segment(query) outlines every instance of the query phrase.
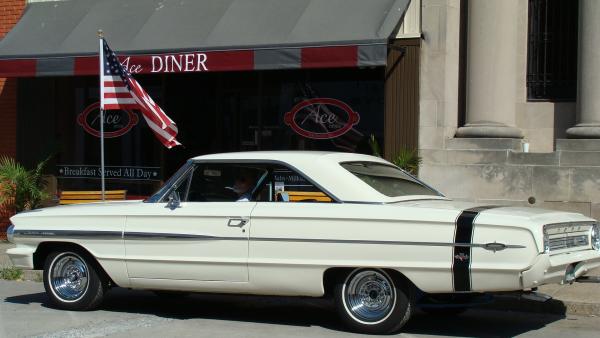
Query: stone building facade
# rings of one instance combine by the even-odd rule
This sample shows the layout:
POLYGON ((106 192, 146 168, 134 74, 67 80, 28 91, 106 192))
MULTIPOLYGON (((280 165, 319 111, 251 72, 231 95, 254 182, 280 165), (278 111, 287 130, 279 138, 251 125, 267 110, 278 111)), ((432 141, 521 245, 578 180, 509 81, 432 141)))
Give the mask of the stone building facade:
MULTIPOLYGON (((600 62, 595 49, 600 39, 600 0, 562 1, 540 0, 412 0, 399 26, 389 40, 383 99, 385 154, 391 160, 400 148, 417 146, 423 160, 419 173, 420 177, 450 197, 493 204, 517 204, 578 211, 598 218, 600 214, 600 197, 596 197, 600 184, 600 97, 597 93, 600 62)), ((0 154, 18 157, 17 78, 0 80, 0 154)), ((0 36, 4 36, 20 18, 26 4, 45 0, 0 0, 0 36)), ((32 154, 33 150, 28 148, 20 153, 32 154)), ((359 71, 369 71, 367 66, 359 71)))
POLYGON ((450 197, 494 204, 517 204, 576 211, 600 218, 600 97, 598 89, 600 85, 600 60, 597 49, 600 38, 600 1, 588 0, 562 2, 563 8, 553 8, 558 1, 531 0, 423 0, 421 5, 422 15, 422 41, 421 58, 419 150, 423 160, 419 176, 450 197), (563 87, 555 90, 553 95, 531 95, 545 79, 544 86, 554 86, 562 80, 563 87), (544 34, 546 41, 544 47, 553 52, 541 56, 535 38, 544 34), (546 20, 544 28, 555 27, 551 32, 536 32, 538 20, 546 20), (555 78, 565 67, 572 67, 571 78, 555 78), (543 75, 533 67, 541 60, 544 66, 543 75), (565 48, 549 45, 547 41, 569 47, 565 48))

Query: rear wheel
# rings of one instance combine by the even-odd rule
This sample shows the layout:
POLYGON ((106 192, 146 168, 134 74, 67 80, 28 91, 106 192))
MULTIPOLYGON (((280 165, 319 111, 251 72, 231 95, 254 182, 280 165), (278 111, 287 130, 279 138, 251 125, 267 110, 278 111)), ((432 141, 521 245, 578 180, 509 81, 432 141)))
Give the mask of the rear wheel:
POLYGON ((95 265, 93 259, 86 254, 77 250, 69 250, 65 251, 57 251, 53 252, 46 258, 43 278, 45 290, 51 301, 58 308, 69 310, 90 310, 97 307, 102 301, 105 289, 98 270, 95 265))
POLYGON ((356 269, 336 285, 334 293, 337 312, 344 323, 351 329, 358 332, 377 334, 383 334, 392 333, 400 329, 410 318, 412 308, 407 285, 390 277, 385 271, 378 269, 356 269))

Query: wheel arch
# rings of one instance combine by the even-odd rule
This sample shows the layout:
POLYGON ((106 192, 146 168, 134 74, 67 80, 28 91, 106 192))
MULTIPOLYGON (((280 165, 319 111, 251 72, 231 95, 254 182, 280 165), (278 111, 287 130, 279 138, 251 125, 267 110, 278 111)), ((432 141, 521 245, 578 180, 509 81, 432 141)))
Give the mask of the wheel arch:
POLYGON ((71 250, 77 251, 86 255, 90 260, 94 267, 105 283, 109 286, 116 286, 116 284, 110 276, 90 251, 81 245, 73 242, 51 241, 41 242, 37 248, 33 255, 34 270, 43 270, 46 259, 51 253, 60 250, 64 251, 71 250))
POLYGON ((409 292, 412 299, 419 293, 418 287, 409 279, 399 271, 391 268, 385 268, 364 266, 362 267, 334 267, 326 269, 323 274, 323 288, 325 296, 332 296, 336 284, 347 277, 351 272, 360 269, 377 269, 382 270, 388 274, 395 281, 400 283, 405 290, 409 292))

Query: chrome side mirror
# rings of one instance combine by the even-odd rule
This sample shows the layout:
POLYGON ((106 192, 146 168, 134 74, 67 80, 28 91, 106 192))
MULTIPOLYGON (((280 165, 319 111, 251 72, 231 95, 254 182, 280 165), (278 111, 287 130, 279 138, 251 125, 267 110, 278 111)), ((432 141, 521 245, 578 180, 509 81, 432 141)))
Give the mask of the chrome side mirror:
POLYGON ((179 193, 175 190, 174 190, 169 194, 168 201, 166 207, 172 210, 173 210, 180 207, 181 200, 180 199, 179 193))

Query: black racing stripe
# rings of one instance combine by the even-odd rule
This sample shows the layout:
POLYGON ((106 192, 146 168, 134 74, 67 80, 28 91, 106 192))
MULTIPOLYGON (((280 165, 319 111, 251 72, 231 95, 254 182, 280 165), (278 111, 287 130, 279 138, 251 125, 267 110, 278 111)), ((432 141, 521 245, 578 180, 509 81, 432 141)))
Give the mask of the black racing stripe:
POLYGON ((453 254, 453 260, 452 269, 454 290, 458 292, 466 292, 471 291, 471 277, 470 272, 472 240, 473 238, 473 228, 474 220, 480 212, 488 209, 495 208, 495 206, 484 206, 463 210, 456 220, 456 224, 454 242, 458 244, 467 244, 463 246, 458 245, 454 247, 453 254))

